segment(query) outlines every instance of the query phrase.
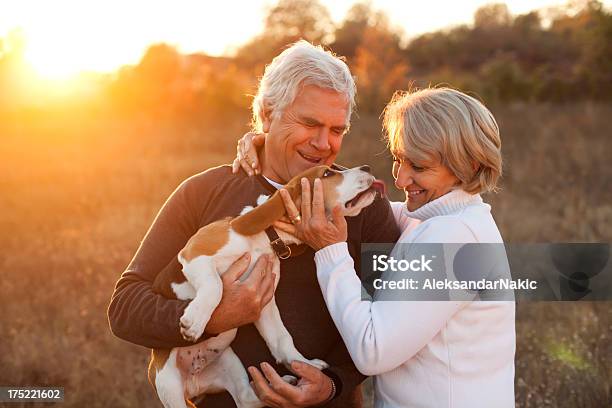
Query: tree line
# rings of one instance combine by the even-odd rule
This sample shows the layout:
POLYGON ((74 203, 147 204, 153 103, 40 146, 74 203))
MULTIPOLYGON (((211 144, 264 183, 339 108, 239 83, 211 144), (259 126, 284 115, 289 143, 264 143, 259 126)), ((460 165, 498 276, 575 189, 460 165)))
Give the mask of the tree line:
MULTIPOLYGON (((262 74, 264 66, 287 45, 302 38, 321 45, 346 58, 357 82, 359 111, 379 114, 395 90, 444 83, 477 95, 488 103, 509 103, 517 101, 563 103, 583 100, 612 101, 612 13, 598 0, 584 0, 561 6, 513 16, 504 3, 489 4, 475 11, 474 22, 420 35, 407 41, 401 28, 393 26, 385 13, 375 9, 369 1, 353 4, 341 23, 334 24, 327 9, 317 0, 281 0, 268 9, 262 32, 227 57, 212 57, 201 54, 182 55, 170 45, 158 44, 150 47, 136 66, 126 66, 107 80, 104 89, 105 100, 117 110, 126 113, 141 112, 190 118, 214 117, 222 118, 238 110, 247 111, 250 100, 244 95, 255 92, 256 80, 262 74)), ((9 77, 23 51, 22 43, 8 39, 0 40, 0 105, 10 104, 14 98, 8 91, 16 82, 9 77)))
POLYGON ((374 9, 369 2, 356 3, 348 12, 343 22, 337 26, 333 24, 327 10, 316 0, 282 0, 268 12, 263 33, 238 51, 236 58, 244 66, 259 66, 267 62, 289 42, 302 38, 327 46, 335 52, 346 57, 357 79, 361 109, 379 111, 394 90, 439 83, 446 83, 477 94, 489 102, 529 101, 566 102, 581 100, 612 100, 612 13, 596 0, 577 1, 560 7, 532 11, 522 15, 512 15, 504 3, 487 4, 475 12, 473 24, 466 24, 421 35, 403 44, 403 32, 390 24, 387 15, 374 9))

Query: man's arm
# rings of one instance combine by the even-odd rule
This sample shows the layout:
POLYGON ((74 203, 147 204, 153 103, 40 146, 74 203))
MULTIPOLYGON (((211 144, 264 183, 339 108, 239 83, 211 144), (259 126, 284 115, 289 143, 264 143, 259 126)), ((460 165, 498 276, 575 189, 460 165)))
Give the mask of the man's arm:
POLYGON ((169 348, 189 344, 182 338, 179 328, 179 320, 189 301, 169 299, 153 292, 152 286, 156 276, 166 268, 181 269, 176 255, 184 246, 189 238, 197 231, 198 223, 188 204, 188 180, 177 188, 164 204, 144 238, 132 260, 117 283, 109 305, 108 314, 111 330, 116 336, 133 343, 152 348, 169 348))
MULTIPOLYGON (((153 283, 157 275, 167 269, 178 272, 182 268, 176 256, 200 226, 199 214, 206 211, 206 203, 201 202, 203 196, 210 200, 216 193, 211 189, 206 189, 206 181, 190 179, 181 184, 166 202, 155 219, 131 262, 117 283, 108 311, 109 322, 113 333, 124 340, 150 348, 170 348, 193 344, 181 338, 179 321, 189 301, 168 299, 152 291, 153 283)), ((271 272, 271 264, 266 256, 257 260, 249 277, 243 281, 239 280, 250 264, 250 259, 248 255, 238 259, 222 276, 223 292, 221 301, 211 316, 201 340, 233 328, 256 321, 263 308, 273 296, 275 275, 271 272)), ((219 175, 211 173, 211 179, 217 180, 219 175)))

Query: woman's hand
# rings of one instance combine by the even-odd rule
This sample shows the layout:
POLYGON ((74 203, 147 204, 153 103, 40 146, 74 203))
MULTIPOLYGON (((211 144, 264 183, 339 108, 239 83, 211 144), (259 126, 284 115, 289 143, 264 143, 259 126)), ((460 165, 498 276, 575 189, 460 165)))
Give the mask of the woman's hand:
POLYGON ((310 184, 306 178, 301 178, 302 195, 301 206, 301 214, 300 214, 288 191, 284 189, 279 190, 289 218, 292 224, 281 221, 274 222, 274 226, 280 230, 295 236, 317 251, 327 246, 347 240, 347 224, 340 206, 336 206, 332 212, 332 221, 328 220, 325 213, 324 201, 322 183, 320 179, 315 179, 312 200, 311 199, 310 184))
POLYGON ((232 171, 234 174, 238 172, 241 167, 249 176, 253 176, 255 174, 259 174, 261 171, 257 154, 257 148, 263 146, 265 142, 266 133, 258 133, 248 132, 237 142, 237 155, 232 164, 232 171))

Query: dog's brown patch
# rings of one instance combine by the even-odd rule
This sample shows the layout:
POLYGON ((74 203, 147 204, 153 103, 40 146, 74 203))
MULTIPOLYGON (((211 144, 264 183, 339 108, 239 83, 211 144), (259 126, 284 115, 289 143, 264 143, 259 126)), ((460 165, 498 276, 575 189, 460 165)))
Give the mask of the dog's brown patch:
POLYGON ((322 183, 324 200, 326 209, 331 213, 331 211, 336 205, 341 203, 337 203, 339 193, 337 187, 342 181, 343 176, 339 173, 334 174, 334 175, 326 177, 326 181, 322 183))
MULTIPOLYGON (((157 393, 155 383, 157 372, 163 368, 167 361, 172 350, 170 349, 152 349, 151 358, 148 371, 148 378, 151 384, 157 393)), ((190 408, 197 408, 190 400, 186 399, 185 400, 186 405, 190 408)))
POLYGON ((152 349, 150 362, 148 370, 148 378, 154 389, 156 389, 155 382, 157 371, 161 370, 166 363, 170 355, 171 349, 152 349))
MULTIPOLYGON (((197 233, 192 236, 179 254, 186 260, 190 261, 194 258, 201 255, 213 255, 228 242, 229 234, 229 217, 212 223, 200 228, 197 233)), ((181 283, 186 281, 180 264, 177 260, 173 260, 173 262, 160 272, 156 277, 153 283, 153 292, 161 294, 168 299, 176 299, 176 295, 172 289, 171 283, 181 283)))
POLYGON ((226 218, 214 222, 203 227, 192 237, 191 237, 186 245, 180 253, 180 256, 187 261, 190 261, 196 257, 202 255, 211 256, 217 253, 219 249, 226 245, 229 239, 229 232, 230 218, 226 218))

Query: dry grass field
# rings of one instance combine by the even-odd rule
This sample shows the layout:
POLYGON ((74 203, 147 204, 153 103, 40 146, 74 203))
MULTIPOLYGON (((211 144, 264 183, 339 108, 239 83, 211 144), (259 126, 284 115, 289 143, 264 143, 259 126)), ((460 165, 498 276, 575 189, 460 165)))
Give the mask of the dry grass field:
MULTIPOLYGON (((238 116, 235 121, 207 126, 166 123, 151 119, 122 119, 93 112, 72 110, 0 116, 0 276, 0 385, 44 385, 65 387, 66 407, 127 407, 158 406, 145 376, 149 350, 114 339, 108 328, 106 310, 115 282, 132 255, 159 207, 181 180, 206 168, 229 162, 235 148, 235 141, 245 130, 249 115, 238 116)), ((484 198, 491 203, 502 233, 508 242, 576 241, 581 242, 612 242, 612 125, 612 106, 590 105, 564 106, 518 105, 493 108, 502 129, 506 173, 500 193, 484 198)), ((518 407, 605 407, 611 402, 612 368, 612 303, 554 303, 519 304, 517 319, 516 399, 518 407)), ((390 180, 390 161, 380 138, 380 119, 364 116, 355 119, 351 134, 347 135, 340 162, 348 165, 370 163, 376 174, 390 180)))

